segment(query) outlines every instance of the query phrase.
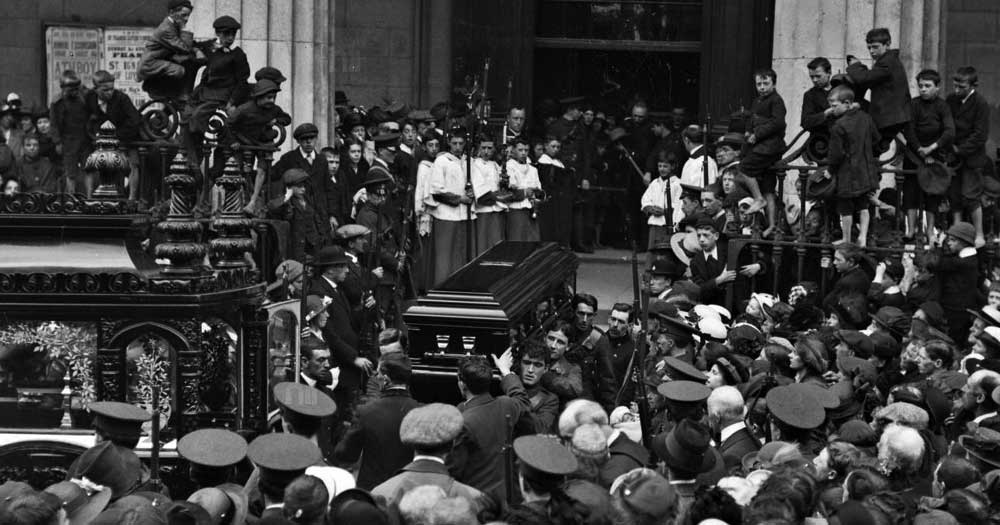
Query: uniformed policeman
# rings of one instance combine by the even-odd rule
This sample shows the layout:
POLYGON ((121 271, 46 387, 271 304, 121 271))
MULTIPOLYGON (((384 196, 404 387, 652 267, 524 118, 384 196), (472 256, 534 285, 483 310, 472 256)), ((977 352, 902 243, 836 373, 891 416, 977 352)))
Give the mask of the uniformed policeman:
POLYGON ((109 401, 92 402, 88 407, 94 415, 92 423, 96 431, 97 442, 110 441, 116 445, 129 449, 135 448, 142 434, 142 424, 151 420, 151 414, 144 409, 128 403, 109 401))
POLYGON ((574 473, 578 468, 578 462, 573 453, 553 437, 536 435, 518 437, 513 443, 514 452, 519 461, 518 483, 525 503, 514 506, 509 510, 504 520, 513 523, 547 523, 549 514, 548 509, 552 493, 557 491, 561 492, 567 476, 574 473))
POLYGON ((177 443, 177 453, 189 463, 189 477, 197 488, 213 487, 230 482, 235 468, 246 456, 247 444, 244 438, 235 432, 218 428, 206 428, 185 434, 177 443))
POLYGON ((315 442, 301 436, 287 433, 272 433, 262 435, 248 445, 247 456, 254 464, 259 472, 259 487, 263 502, 263 507, 258 515, 261 519, 281 517, 282 513, 284 490, 295 478, 303 474, 307 468, 321 462, 321 453, 315 442))

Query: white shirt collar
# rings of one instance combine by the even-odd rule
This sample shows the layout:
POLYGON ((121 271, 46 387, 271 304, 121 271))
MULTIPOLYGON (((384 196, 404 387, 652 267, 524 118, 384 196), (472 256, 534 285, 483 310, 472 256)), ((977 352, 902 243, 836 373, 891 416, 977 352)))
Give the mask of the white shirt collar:
POLYGON ((300 376, 307 385, 311 387, 315 387, 317 382, 317 381, 311 378, 305 374, 300 372, 300 376))
POLYGON ((435 456, 427 455, 415 454, 412 461, 425 460, 436 462, 441 464, 445 464, 445 462, 442 458, 435 456))
POLYGON ((357 264, 358 260, 357 256, 350 252, 345 252, 345 254, 353 263, 357 264))
POLYGON ((965 258, 977 255, 977 251, 975 247, 965 247, 960 250, 958 254, 958 258, 965 258))
POLYGON ((724 442, 738 431, 747 427, 743 421, 739 421, 728 426, 722 429, 720 433, 720 442, 724 442))
POLYGON ((708 252, 703 252, 705 259, 708 260, 709 255, 717 260, 719 259, 718 254, 718 246, 716 246, 712 251, 708 252))
POLYGON ((410 147, 403 143, 400 143, 399 148, 402 151, 408 154, 412 155, 413 151, 410 147))
POLYGON ((311 163, 313 162, 316 156, 316 152, 314 151, 308 154, 302 150, 301 146, 299 149, 301 155, 311 163))

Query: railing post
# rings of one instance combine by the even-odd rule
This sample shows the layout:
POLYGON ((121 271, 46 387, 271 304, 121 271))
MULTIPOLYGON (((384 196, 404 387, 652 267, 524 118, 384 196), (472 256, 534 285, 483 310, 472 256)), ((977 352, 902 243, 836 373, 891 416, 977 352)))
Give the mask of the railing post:
POLYGON ((197 276, 205 273, 203 263, 208 247, 201 242, 202 225, 194 219, 193 211, 196 201, 196 195, 199 181, 195 175, 196 171, 189 165, 185 150, 179 149, 170 166, 170 173, 163 180, 170 189, 170 202, 168 215, 166 219, 157 224, 156 228, 166 236, 167 241, 157 245, 155 249, 156 256, 170 261, 163 270, 163 274, 171 274, 177 276, 197 276))
POLYGON ((253 241, 250 235, 251 220, 243 215, 245 180, 234 157, 230 157, 227 161, 222 175, 216 179, 215 184, 222 198, 222 212, 214 217, 212 224, 218 236, 210 241, 212 252, 218 256, 215 268, 238 268, 248 266, 243 254, 253 249, 253 241))

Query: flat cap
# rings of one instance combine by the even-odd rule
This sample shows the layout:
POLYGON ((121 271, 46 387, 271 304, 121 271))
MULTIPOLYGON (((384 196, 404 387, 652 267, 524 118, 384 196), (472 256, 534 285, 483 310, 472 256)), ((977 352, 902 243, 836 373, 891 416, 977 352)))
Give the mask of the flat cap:
POLYGON ((191 9, 193 9, 193 6, 190 0, 169 0, 167 4, 168 11, 172 11, 179 8, 184 7, 191 9))
POLYGON ((866 359, 872 356, 874 352, 875 346, 871 339, 868 335, 856 330, 839 330, 835 332, 835 336, 838 340, 843 342, 860 357, 866 359))
POLYGON ((241 29, 241 24, 231 16, 225 15, 217 18, 213 23, 213 28, 217 31, 235 31, 241 29))
POLYGON ((247 450, 247 456, 254 464, 263 469, 286 472, 303 471, 308 467, 315 464, 321 460, 321 454, 318 446, 305 437, 288 433, 269 433, 259 436, 250 443, 247 450))
POLYGON ((291 382, 282 382, 275 385, 273 390, 275 402, 281 407, 300 415, 310 417, 321 418, 333 415, 336 411, 336 406, 333 400, 323 392, 313 387, 304 384, 291 382))
POLYGON ((811 391, 800 389, 794 389, 787 386, 780 386, 770 390, 766 397, 767 407, 773 416, 784 423, 794 428, 805 429, 814 429, 821 425, 825 419, 825 412, 821 402, 811 391))
POLYGON ((275 275, 276 279, 283 279, 286 273, 289 281, 294 281, 301 277, 303 271, 303 267, 302 263, 291 259, 284 260, 275 268, 275 275))
POLYGON ((258 81, 253 87, 251 95, 253 97, 258 97, 273 93, 277 93, 280 92, 280 87, 273 81, 265 78, 258 81))
POLYGON ((299 168, 290 168, 283 173, 282 179, 285 186, 293 186, 301 183, 309 179, 309 174, 299 168))
POLYGON ((305 123, 296 127, 293 132, 293 138, 296 140, 300 140, 311 137, 316 137, 318 134, 318 128, 312 123, 305 123))
POLYGON ((281 84, 287 80, 281 72, 281 71, 276 68, 270 66, 266 66, 259 69, 255 74, 255 79, 258 81, 266 79, 271 81, 277 84, 281 84))
POLYGON ((336 229, 335 234, 335 238, 339 240, 349 240, 367 235, 372 231, 368 228, 359 224, 347 224, 336 229))
POLYGON ((711 389, 704 384, 691 381, 681 380, 675 380, 660 384, 657 388, 657 392, 670 402, 680 404, 695 405, 706 401, 711 393, 711 389))
POLYGON ((461 432, 464 422, 461 414, 457 408, 451 405, 440 403, 432 403, 412 410, 404 417, 400 425, 400 438, 402 443, 410 446, 431 448, 441 446, 452 442, 461 432))
POLYGON ((622 496, 628 506, 635 509, 643 514, 660 518, 664 518, 672 514, 677 507, 678 499, 675 489, 665 478, 657 474, 657 475, 642 478, 633 487, 624 489, 622 496))
POLYGON ((541 473, 559 476, 573 474, 578 468, 578 462, 573 453, 554 438, 537 435, 520 436, 514 440, 513 449, 519 460, 525 465, 541 473))
POLYGON ((194 431, 183 436, 178 442, 177 451, 180 456, 192 463, 212 467, 225 467, 237 464, 246 457, 247 449, 246 440, 238 434, 228 430, 216 428, 207 428, 194 431))
POLYGON ((693 382, 704 384, 708 376, 691 364, 676 357, 668 356, 663 359, 664 367, 664 371, 671 379, 678 380, 689 380, 693 382))

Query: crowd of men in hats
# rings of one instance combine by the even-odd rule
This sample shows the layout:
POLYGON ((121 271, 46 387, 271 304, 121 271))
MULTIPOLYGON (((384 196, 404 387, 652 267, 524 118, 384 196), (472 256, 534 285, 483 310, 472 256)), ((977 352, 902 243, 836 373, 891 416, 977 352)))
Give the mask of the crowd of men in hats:
MULTIPOLYGON (((362 114, 337 93, 342 133, 318 150, 316 126, 304 122, 293 129, 297 147, 257 176, 251 199, 290 227, 272 294, 304 298, 300 377, 276 376, 269 388, 280 411, 280 431, 251 436, 209 427, 183 435, 176 446, 190 482, 169 492, 134 452, 150 414, 122 402, 91 403, 97 442, 68 468, 66 481, 42 488, 11 480, 0 487, 0 524, 198 523, 435 524, 992 523, 1000 511, 1000 268, 985 267, 982 200, 993 171, 985 150, 989 111, 970 66, 956 71, 954 95, 939 100, 940 74, 928 69, 917 74, 920 96, 910 101, 906 76, 886 29, 873 29, 866 38, 874 62, 870 69, 853 59, 834 87, 829 60, 818 58, 808 65, 815 86, 807 92, 801 123, 828 142, 827 171, 811 182, 830 187, 799 209, 798 228, 823 207, 837 210, 842 232, 831 263, 839 277, 825 296, 813 280, 793 284, 784 300, 748 286, 768 265, 755 254, 730 268, 725 236, 774 232, 781 222, 773 164, 783 155, 786 111, 770 68, 755 73, 758 94, 744 128, 718 139, 712 160, 702 131, 677 111, 670 125, 651 121, 642 102, 623 121, 573 98, 529 126, 523 108, 512 107, 496 136, 455 128, 449 104, 423 112, 398 103, 362 114), (555 323, 516 353, 469 356, 458 363, 455 388, 465 400, 457 406, 417 402, 406 333, 398 318, 400 295, 424 291, 500 240, 554 240, 584 251, 606 238, 601 228, 617 208, 631 220, 619 230, 656 248, 676 229, 690 233, 649 267, 649 304, 639 313, 629 304, 612 305, 607 332, 595 325, 598 299, 580 292, 572 300, 572 317, 555 323), (879 154, 901 133, 917 173, 901 190, 907 219, 903 237, 920 237, 927 250, 877 260, 864 251, 874 226, 873 213, 899 204, 876 194, 879 154), (591 186, 629 188, 624 197, 592 197, 591 186), (720 306, 731 288, 739 302, 736 312, 720 306), (939 213, 946 202, 954 217, 949 227, 939 213)), ((149 43, 140 73, 153 89, 182 85, 196 63, 210 68, 194 92, 172 91, 185 106, 189 141, 216 109, 228 110, 232 134, 264 140, 291 120, 273 101, 284 77, 264 67, 250 86, 246 55, 231 46, 239 25, 228 16, 216 20, 217 42, 202 48, 181 37, 191 2, 170 0, 168 15, 149 43)), ((87 184, 78 162, 89 147, 85 126, 95 107, 110 119, 135 117, 104 75, 95 75, 95 91, 81 94, 81 80, 70 72, 62 76, 63 95, 47 114, 24 114, 8 96, 3 122, 5 191, 30 191, 36 180, 87 184), (61 176, 24 175, 26 167, 44 156, 61 176)))

